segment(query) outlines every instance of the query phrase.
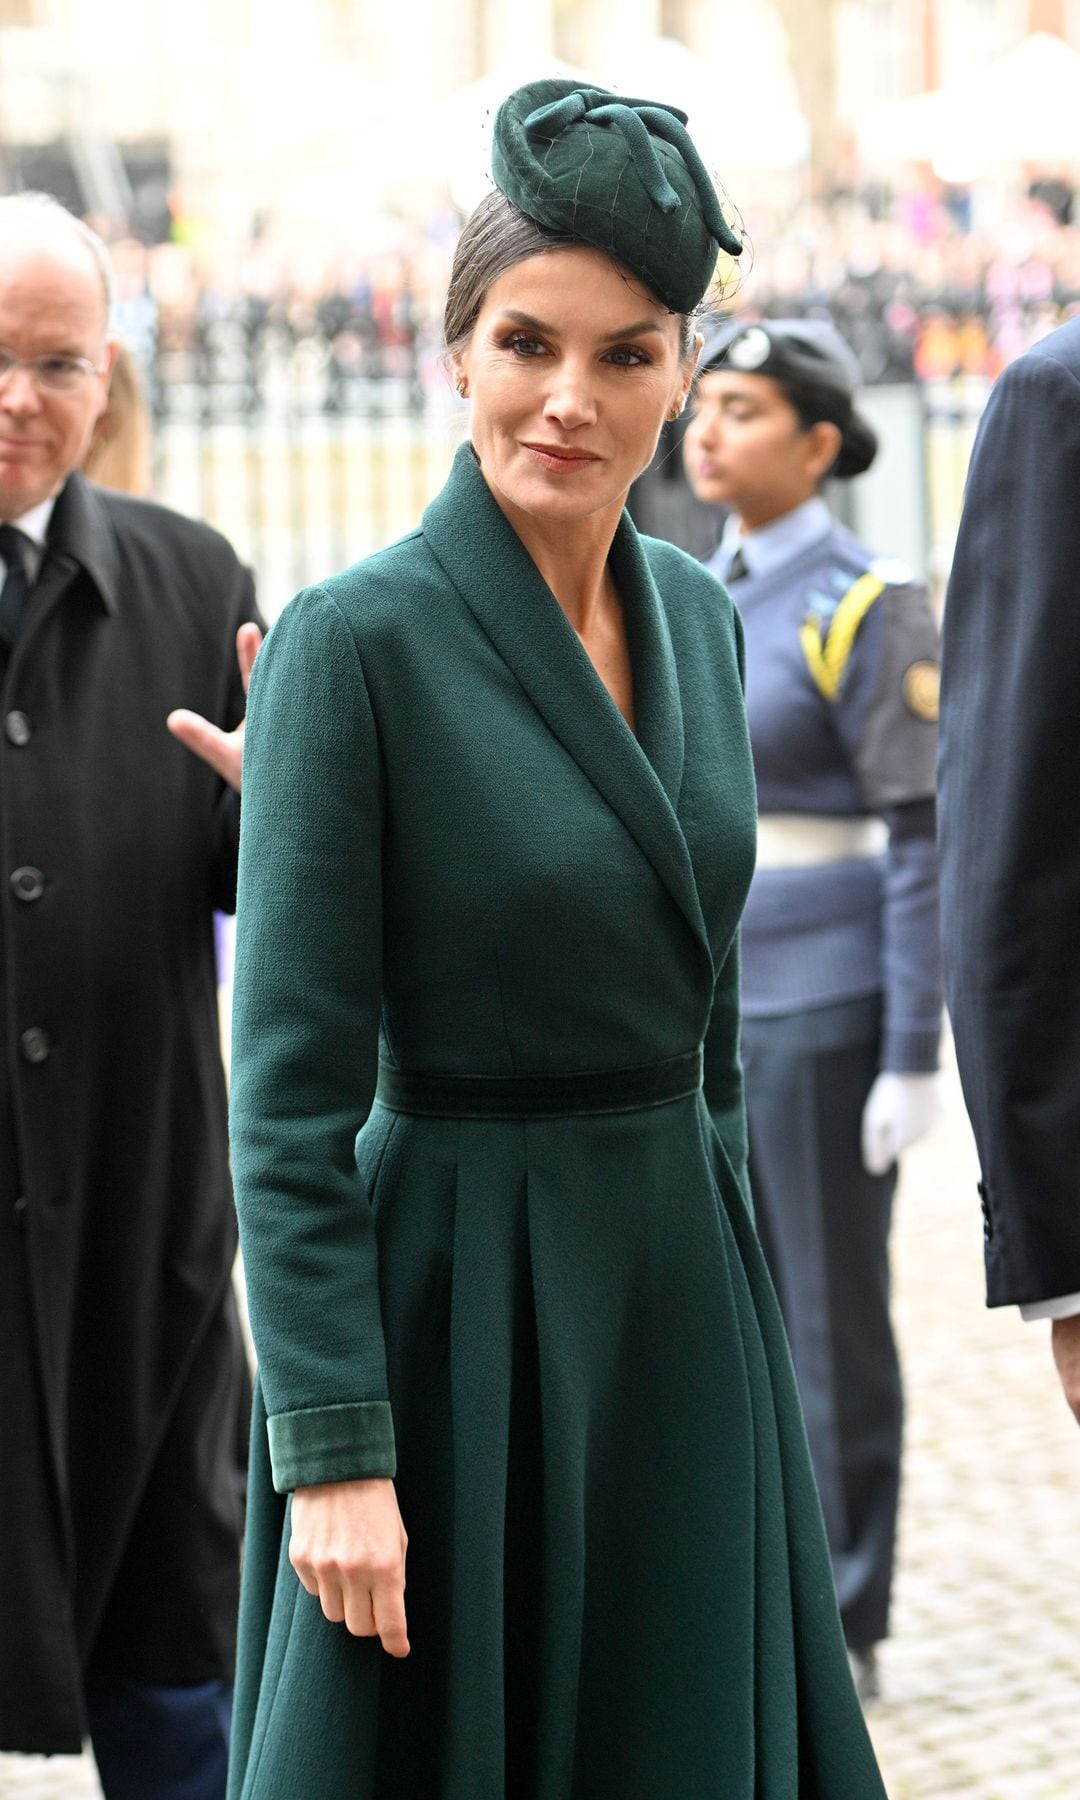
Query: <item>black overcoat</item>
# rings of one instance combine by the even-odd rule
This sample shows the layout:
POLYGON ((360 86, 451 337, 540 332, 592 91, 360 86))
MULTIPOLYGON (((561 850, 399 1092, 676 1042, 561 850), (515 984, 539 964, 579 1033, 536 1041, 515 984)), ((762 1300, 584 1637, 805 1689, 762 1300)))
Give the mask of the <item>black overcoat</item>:
POLYGON ((43 564, 17 645, 0 645, 0 818, 4 1032, 0 1100, 0 1750, 75 1752, 82 1737, 81 1675, 88 1666, 164 1683, 227 1677, 232 1666, 246 1375, 230 1281, 235 1242, 218 1031, 212 911, 234 905, 239 799, 165 730, 168 710, 188 705, 228 728, 241 718, 244 704, 234 645, 237 626, 256 616, 251 579, 220 535, 155 505, 104 492, 73 474, 55 505, 43 564))
POLYGON ((975 443, 944 621, 939 785, 942 915, 948 997, 962 1082, 981 1162, 988 1303, 1034 1302, 1080 1292, 1080 1214, 1075 1187, 1080 1148, 1080 963, 1075 936, 1080 909, 1080 835, 1075 824, 1080 765, 1077 697, 1080 680, 1080 319, 1073 319, 1011 365, 995 385, 975 443))

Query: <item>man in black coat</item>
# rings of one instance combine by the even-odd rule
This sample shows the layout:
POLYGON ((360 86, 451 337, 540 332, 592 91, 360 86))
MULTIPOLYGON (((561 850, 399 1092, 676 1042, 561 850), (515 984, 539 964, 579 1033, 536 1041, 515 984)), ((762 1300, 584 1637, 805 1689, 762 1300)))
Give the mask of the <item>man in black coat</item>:
POLYGON ((949 997, 962 1082, 980 1156, 989 1304, 1020 1303, 1026 1317, 1051 1317, 1054 1356, 1068 1401, 1080 1419, 1080 848, 1080 319, 1075 319, 1043 340, 1004 372, 993 391, 976 441, 945 614, 939 786, 942 909, 949 997))
POLYGON ((223 1795, 237 1596, 248 1378, 231 1281, 235 1244, 218 1031, 212 910, 234 905, 239 795, 166 729, 166 716, 184 705, 204 716, 172 722, 237 784, 246 674, 260 640, 251 581, 222 537, 161 507, 95 489, 76 472, 108 393, 107 266, 101 244, 53 203, 24 196, 0 201, 0 828, 5 886, 1 947, 4 1046, 0 1098, 0 1751, 77 1752, 89 1727, 107 1796, 223 1795))

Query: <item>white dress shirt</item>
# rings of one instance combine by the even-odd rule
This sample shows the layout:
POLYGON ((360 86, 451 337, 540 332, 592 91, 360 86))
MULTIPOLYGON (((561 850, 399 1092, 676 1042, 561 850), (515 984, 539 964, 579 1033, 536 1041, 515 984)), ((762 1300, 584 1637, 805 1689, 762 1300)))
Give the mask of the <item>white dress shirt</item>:
MULTIPOLYGON (((22 516, 8 522, 29 540, 30 546, 25 555, 27 579, 31 585, 37 578, 44 555, 48 527, 56 500, 55 494, 32 508, 22 516)), ((8 567, 0 556, 0 586, 6 575, 8 567)))
POLYGON ((826 536, 833 528, 834 520, 826 501, 816 495, 763 526, 746 532, 735 514, 728 515, 719 546, 708 562, 709 569, 723 581, 737 552, 741 553, 746 574, 757 577, 786 562, 826 536))

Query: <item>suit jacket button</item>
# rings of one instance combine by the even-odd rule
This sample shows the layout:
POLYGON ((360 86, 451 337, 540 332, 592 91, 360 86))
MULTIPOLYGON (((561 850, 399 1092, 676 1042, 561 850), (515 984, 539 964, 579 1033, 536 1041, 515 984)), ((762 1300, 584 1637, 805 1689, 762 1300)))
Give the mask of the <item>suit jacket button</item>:
POLYGON ((14 870, 9 879, 10 887, 16 898, 23 902, 33 902, 41 898, 45 889, 45 879, 41 871, 31 866, 23 866, 14 870))
POLYGON ((30 1027, 22 1033, 19 1041, 21 1053, 25 1061, 31 1064, 40 1064, 46 1061, 51 1051, 51 1040, 47 1031, 40 1027, 30 1027))
POLYGON ((30 740, 32 734, 29 719, 23 711, 13 710, 6 715, 4 722, 4 731, 9 742, 16 747, 24 747, 30 740))

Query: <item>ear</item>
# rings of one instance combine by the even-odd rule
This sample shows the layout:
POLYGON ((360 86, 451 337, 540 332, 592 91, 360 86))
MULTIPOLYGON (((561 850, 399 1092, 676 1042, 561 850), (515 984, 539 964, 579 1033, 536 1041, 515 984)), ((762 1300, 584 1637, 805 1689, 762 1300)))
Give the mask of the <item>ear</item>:
POLYGON ((835 462, 839 454, 843 440, 841 430, 834 424, 827 421, 819 421, 806 432, 804 439, 807 449, 807 471, 818 481, 822 481, 835 462))
POLYGON ((682 377, 677 395, 677 400, 681 410, 686 404, 696 373, 701 351, 704 345, 704 335, 697 333, 690 351, 682 367, 681 373, 682 377))
POLYGON ((109 387, 117 353, 117 339, 110 338, 105 341, 100 376, 99 402, 95 415, 95 420, 99 420, 108 408, 109 394, 109 387))

